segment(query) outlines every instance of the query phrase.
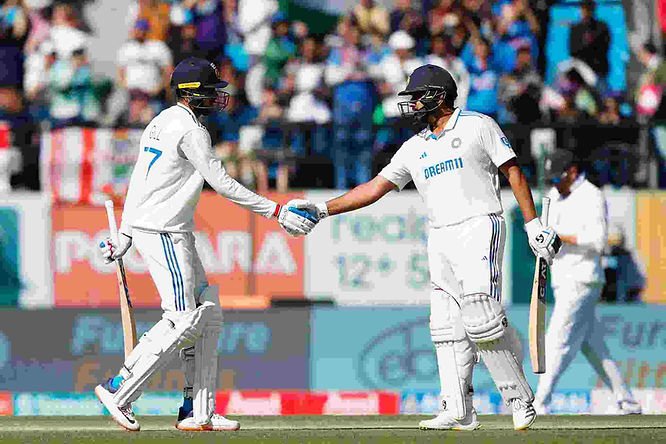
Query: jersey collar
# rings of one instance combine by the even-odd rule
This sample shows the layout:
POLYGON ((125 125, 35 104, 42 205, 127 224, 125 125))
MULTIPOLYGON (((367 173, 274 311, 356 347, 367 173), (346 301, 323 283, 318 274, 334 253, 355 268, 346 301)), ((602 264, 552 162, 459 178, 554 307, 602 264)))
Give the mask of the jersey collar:
POLYGON ((176 103, 176 106, 179 107, 189 113, 196 122, 198 122, 198 120, 195 114, 193 113, 191 109, 190 109, 186 106, 180 103, 176 103))
POLYGON ((432 139, 437 140, 444 136, 446 132, 452 130, 456 125, 461 111, 460 108, 456 108, 445 126, 441 133, 436 134, 427 127, 423 130, 422 137, 428 140, 432 139))

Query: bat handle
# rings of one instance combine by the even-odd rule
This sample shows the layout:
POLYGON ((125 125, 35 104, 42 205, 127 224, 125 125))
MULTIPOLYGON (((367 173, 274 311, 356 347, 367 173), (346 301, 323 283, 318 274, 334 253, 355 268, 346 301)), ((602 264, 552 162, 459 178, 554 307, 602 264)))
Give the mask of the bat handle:
POLYGON ((548 226, 549 212, 550 202, 550 198, 546 197, 542 197, 542 202, 541 222, 544 226, 548 226))
POLYGON ((114 205, 112 200, 105 201, 105 205, 108 221, 112 242, 117 246, 119 242, 117 224, 114 211, 114 205))

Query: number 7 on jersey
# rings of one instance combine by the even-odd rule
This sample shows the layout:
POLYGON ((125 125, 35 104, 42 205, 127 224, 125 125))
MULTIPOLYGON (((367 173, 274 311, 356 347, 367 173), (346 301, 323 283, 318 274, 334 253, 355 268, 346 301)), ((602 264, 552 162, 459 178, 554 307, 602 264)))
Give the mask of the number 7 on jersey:
MULTIPOLYGON (((548 271, 548 265, 545 259, 537 257, 536 262, 530 303, 529 326, 529 346, 532 369, 535 374, 541 374, 545 372, 545 326, 546 304, 546 290, 548 271)), ((550 198, 544 197, 542 200, 542 207, 541 222, 544 226, 548 226, 548 219, 550 202, 550 198)))

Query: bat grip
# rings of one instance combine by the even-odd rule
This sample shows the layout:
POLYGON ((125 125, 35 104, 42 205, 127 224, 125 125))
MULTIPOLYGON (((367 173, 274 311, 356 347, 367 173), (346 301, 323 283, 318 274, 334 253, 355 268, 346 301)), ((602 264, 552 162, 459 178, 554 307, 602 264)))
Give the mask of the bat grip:
POLYGON ((118 234, 118 230, 114 210, 114 205, 112 200, 105 201, 105 205, 108 221, 112 241, 117 247, 119 243, 118 234))
POLYGON ((549 213, 550 202, 550 198, 546 197, 542 197, 542 204, 541 221, 542 225, 546 226, 548 225, 549 213))

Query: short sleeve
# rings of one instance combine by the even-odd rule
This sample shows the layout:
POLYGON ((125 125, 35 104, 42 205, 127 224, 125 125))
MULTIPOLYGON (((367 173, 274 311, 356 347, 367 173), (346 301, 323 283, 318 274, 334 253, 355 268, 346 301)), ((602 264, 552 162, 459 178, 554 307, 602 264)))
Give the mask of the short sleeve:
POLYGON ((172 56, 170 51, 167 45, 163 42, 157 40, 157 44, 156 48, 158 56, 158 62, 161 67, 166 67, 172 65, 172 56))
POLYGON ((483 124, 481 130, 481 140, 483 148, 487 153, 491 159, 494 165, 498 167, 505 163, 516 156, 509 141, 497 123, 491 117, 485 117, 483 120, 483 124))
POLYGON ((380 175, 396 185, 400 191, 413 179, 407 165, 406 160, 405 149, 401 147, 392 158, 389 164, 383 168, 379 174, 380 175))

